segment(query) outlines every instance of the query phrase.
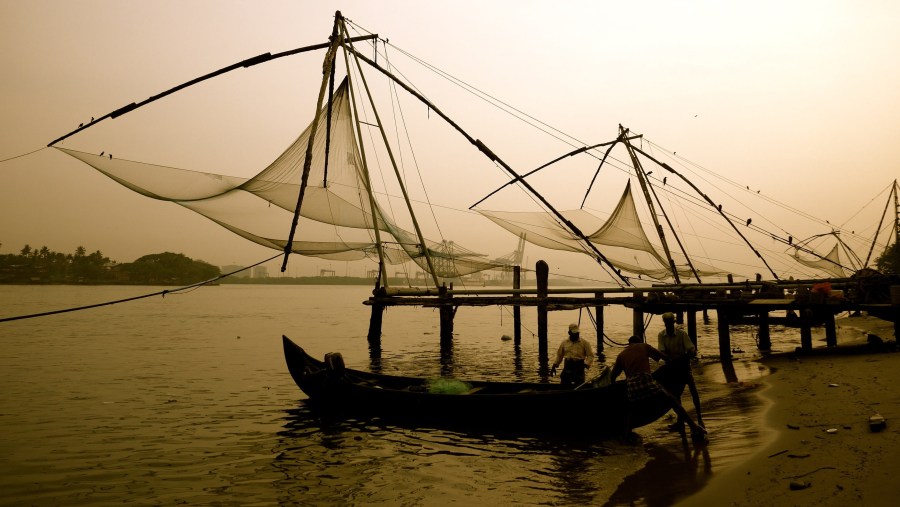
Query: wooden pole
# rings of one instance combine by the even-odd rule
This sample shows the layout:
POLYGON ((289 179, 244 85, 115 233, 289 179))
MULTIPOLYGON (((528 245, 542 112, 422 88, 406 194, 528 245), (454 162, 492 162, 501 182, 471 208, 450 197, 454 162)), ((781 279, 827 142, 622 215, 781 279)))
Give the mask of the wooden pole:
POLYGON ((807 309, 802 309, 800 312, 800 323, 801 345, 801 349, 805 351, 810 351, 812 347, 811 318, 811 310, 807 309))
POLYGON ((379 304, 372 304, 369 329, 367 338, 369 343, 373 345, 378 345, 380 350, 380 342, 382 331, 383 314, 386 306, 379 304))
MULTIPOLYGON (((892 285, 890 288, 891 302, 894 320, 894 331, 895 341, 900 339, 900 285, 892 285)), ((900 234, 900 227, 898 227, 898 234, 900 234)))
POLYGON ((604 298, 604 294, 599 292, 594 294, 598 302, 595 307, 596 321, 597 335, 596 348, 599 354, 604 351, 604 336, 605 332, 604 327, 604 306, 602 302, 604 298))
POLYGON ((771 342, 769 322, 769 313, 766 311, 760 313, 759 318, 758 349, 766 352, 771 351, 771 342))
POLYGON ((453 309, 451 301, 452 297, 446 293, 447 289, 446 284, 441 287, 441 289, 444 294, 441 298, 443 301, 439 308, 440 322, 440 335, 442 347, 447 343, 452 343, 453 321, 453 309))
POLYGON ((548 313, 546 301, 548 290, 549 266, 545 261, 539 260, 536 264, 537 297, 543 301, 537 308, 538 343, 539 349, 539 361, 543 366, 549 358, 548 349, 548 313))
POLYGON ((699 352, 698 346, 697 333, 697 325, 696 312, 692 310, 687 312, 687 331, 689 336, 691 340, 698 352, 699 352))
POLYGON ((646 339, 644 335, 644 327, 643 323, 644 315, 643 311, 639 309, 639 302, 643 300, 643 293, 636 292, 633 296, 637 304, 633 310, 633 335, 640 337, 642 341, 646 342, 646 339))
MULTIPOLYGON (((521 343, 522 332, 521 331, 521 310, 520 305, 514 305, 513 309, 514 327, 514 345, 519 346, 521 343)), ((521 285, 521 266, 514 266, 513 273, 513 289, 520 289, 521 285)))
POLYGON ((837 342, 836 327, 835 318, 834 314, 829 311, 825 318, 824 327, 825 325, 826 343, 826 347, 833 347, 837 346, 837 342))
POLYGON ((728 314, 727 310, 720 308, 716 308, 719 339, 719 345, 720 359, 723 363, 731 360, 731 351, 730 330, 728 320, 728 314))

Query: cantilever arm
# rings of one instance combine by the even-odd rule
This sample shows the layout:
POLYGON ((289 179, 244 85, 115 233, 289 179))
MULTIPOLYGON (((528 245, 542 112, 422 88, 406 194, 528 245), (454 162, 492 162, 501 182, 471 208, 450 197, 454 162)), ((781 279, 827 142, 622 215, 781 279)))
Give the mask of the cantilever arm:
MULTIPOLYGON (((191 80, 160 93, 138 103, 133 102, 87 123, 72 131, 50 142, 47 146, 51 147, 61 141, 108 118, 113 119, 190 86, 237 69, 250 67, 265 62, 292 55, 314 50, 328 48, 331 43, 323 43, 310 46, 303 47, 274 54, 266 53, 244 60, 191 80)), ((377 38, 377 34, 354 37, 353 41, 377 38)))

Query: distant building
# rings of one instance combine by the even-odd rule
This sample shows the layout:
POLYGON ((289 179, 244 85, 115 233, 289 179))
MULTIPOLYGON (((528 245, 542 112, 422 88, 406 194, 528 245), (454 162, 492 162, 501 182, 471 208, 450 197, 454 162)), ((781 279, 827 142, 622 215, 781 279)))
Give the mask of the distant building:
POLYGON ((252 278, 269 278, 268 270, 266 266, 257 266, 252 269, 252 278))
POLYGON ((245 266, 235 265, 228 265, 222 266, 220 268, 222 274, 230 273, 235 271, 242 270, 230 276, 238 278, 250 278, 251 274, 250 270, 246 270, 245 266))

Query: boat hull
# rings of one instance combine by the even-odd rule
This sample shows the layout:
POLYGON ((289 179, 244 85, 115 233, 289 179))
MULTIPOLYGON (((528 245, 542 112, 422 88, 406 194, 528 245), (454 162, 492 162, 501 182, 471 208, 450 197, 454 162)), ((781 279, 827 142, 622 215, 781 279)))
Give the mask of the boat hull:
MULTIPOLYGON (((510 430, 568 428, 575 424, 592 432, 619 433, 625 429, 627 410, 631 410, 630 426, 634 428, 649 424, 664 415, 670 409, 663 399, 655 398, 630 406, 627 401, 624 381, 600 387, 589 384, 578 389, 567 388, 555 383, 538 383, 465 381, 471 388, 466 393, 450 394, 427 392, 428 379, 376 374, 327 364, 312 357, 287 337, 283 337, 284 352, 288 368, 295 382, 308 397, 313 407, 335 414, 377 416, 387 420, 435 426, 459 426, 510 430)), ((665 387, 668 380, 663 366, 654 374, 665 387)))

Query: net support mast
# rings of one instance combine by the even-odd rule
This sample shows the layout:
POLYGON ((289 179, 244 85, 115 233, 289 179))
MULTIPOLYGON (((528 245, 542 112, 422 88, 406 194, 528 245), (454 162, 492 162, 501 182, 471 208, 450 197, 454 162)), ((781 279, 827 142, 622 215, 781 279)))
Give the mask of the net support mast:
MULTIPOLYGON (((411 204, 408 193, 386 134, 366 80, 360 64, 358 58, 354 58, 364 88, 376 119, 377 125, 403 196, 419 242, 435 287, 440 285, 430 252, 411 204)), ((374 195, 368 174, 368 167, 364 160, 364 169, 366 173, 366 182, 373 208, 373 221, 375 216, 374 195)), ((387 287, 386 267, 383 258, 380 258, 380 266, 385 287, 387 287)), ((341 19, 342 38, 349 40, 345 23, 338 12, 337 16, 341 19)), ((352 48, 352 41, 341 44, 344 49, 345 61, 348 60, 348 47, 352 48)), ((361 142, 362 137, 359 131, 359 121, 356 121, 358 136, 361 142)), ((353 88, 351 84, 351 97, 353 94, 353 88)), ((378 247, 380 253, 383 247, 378 247)), ((354 99, 354 111, 356 108, 354 99)), ((347 65, 349 71, 349 61, 347 65)), ((362 142, 360 146, 362 151, 362 142)))
POLYGON ((481 140, 473 138, 455 122, 421 94, 413 89, 386 69, 376 63, 350 46, 348 50, 360 59, 392 80, 435 112, 492 161, 499 165, 514 178, 520 181, 522 185, 546 207, 571 233, 582 241, 595 255, 595 260, 601 264, 606 264, 625 285, 632 286, 630 282, 615 265, 611 263, 577 226, 567 219, 524 179, 504 161, 491 151, 481 140))
POLYGON ((660 240, 670 268, 674 280, 677 285, 681 283, 675 262, 671 255, 662 225, 660 223, 648 189, 649 183, 647 180, 647 176, 636 154, 633 146, 627 138, 628 130, 619 124, 620 134, 620 138, 626 147, 646 201, 658 236, 660 240))

